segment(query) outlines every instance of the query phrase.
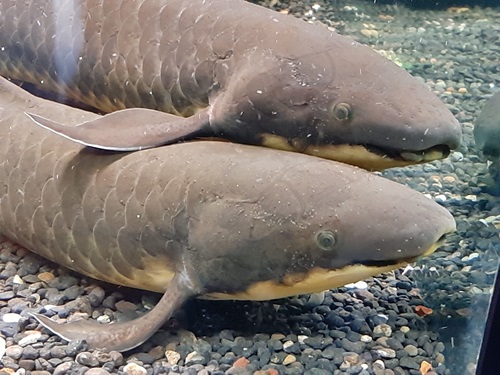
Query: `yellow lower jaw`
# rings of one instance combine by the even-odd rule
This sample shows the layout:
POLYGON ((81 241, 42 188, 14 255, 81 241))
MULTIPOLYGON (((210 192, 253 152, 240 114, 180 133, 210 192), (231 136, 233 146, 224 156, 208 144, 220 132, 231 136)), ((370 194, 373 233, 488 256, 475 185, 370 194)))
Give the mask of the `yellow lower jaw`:
POLYGON ((327 270, 320 268, 313 269, 306 275, 292 275, 286 278, 284 282, 279 284, 274 281, 266 281, 258 282, 250 286, 246 291, 233 294, 219 293, 211 293, 201 297, 205 299, 226 300, 269 300, 292 296, 294 295, 314 293, 330 289, 361 280, 374 275, 392 270, 406 264, 404 263, 394 265, 381 267, 371 267, 360 265, 349 266, 338 270, 327 270))
POLYGON ((274 281, 263 281, 252 284, 246 291, 232 294, 228 293, 210 293, 201 297, 203 299, 226 300, 255 300, 259 301, 277 299, 302 294, 309 294, 331 289, 362 280, 375 275, 393 270, 404 266, 422 257, 432 254, 442 243, 437 241, 421 255, 412 259, 404 260, 392 265, 378 267, 361 265, 353 265, 335 270, 328 270, 321 268, 316 268, 311 270, 306 274, 295 274, 287 276, 281 284, 274 281))
POLYGON ((295 152, 299 152, 356 166, 371 171, 377 171, 395 167, 400 167, 427 162, 444 158, 445 155, 441 152, 436 150, 429 151, 422 154, 407 152, 401 154, 404 159, 394 159, 376 154, 369 151, 362 145, 349 145, 345 144, 339 145, 322 145, 318 146, 306 145, 300 146, 304 142, 299 140, 296 142, 290 141, 283 137, 271 134, 262 134, 262 145, 266 147, 295 152))

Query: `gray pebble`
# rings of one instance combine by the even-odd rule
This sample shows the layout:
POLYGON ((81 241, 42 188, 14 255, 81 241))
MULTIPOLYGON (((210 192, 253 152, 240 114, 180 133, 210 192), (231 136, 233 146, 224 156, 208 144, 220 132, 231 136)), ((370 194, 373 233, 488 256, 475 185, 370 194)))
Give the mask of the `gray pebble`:
POLYGON ((416 346, 412 345, 408 345, 404 347, 404 350, 410 357, 414 357, 418 355, 418 348, 416 346))
POLYGON ((30 345, 26 346, 25 346, 22 353, 22 358, 25 359, 37 359, 39 356, 39 351, 34 348, 30 345))
POLYGON ((53 375, 63 375, 67 373, 69 373, 70 370, 75 363, 76 362, 70 361, 66 362, 64 362, 58 365, 54 370, 53 375))
POLYGON ((14 299, 15 293, 12 291, 7 291, 3 292, 0 292, 0 300, 11 300, 13 297, 14 299))
POLYGON ((82 365, 91 367, 95 367, 99 365, 99 361, 98 360, 92 353, 88 352, 82 352, 77 354, 76 358, 76 362, 82 365))
POLYGON ((402 357, 399 362, 400 366, 404 368, 413 369, 417 370, 420 368, 418 364, 415 360, 414 358, 408 357, 402 357))
POLYGON ((35 368, 35 360, 31 359, 21 359, 19 362, 19 366, 23 369, 27 371, 33 371, 35 368))
POLYGON ((359 341, 353 342, 347 339, 342 339, 341 342, 342 348, 343 348, 347 351, 349 351, 354 352, 359 354, 363 352, 366 346, 366 344, 362 342, 359 341))
POLYGON ((5 353, 6 356, 17 360, 18 359, 20 359, 23 353, 24 348, 19 345, 13 345, 6 348, 5 353))

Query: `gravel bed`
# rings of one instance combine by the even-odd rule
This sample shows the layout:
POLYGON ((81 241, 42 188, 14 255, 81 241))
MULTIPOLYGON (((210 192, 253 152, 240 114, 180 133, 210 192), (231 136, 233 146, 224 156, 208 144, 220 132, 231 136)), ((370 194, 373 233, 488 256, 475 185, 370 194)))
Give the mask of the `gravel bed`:
POLYGON ((159 295, 98 282, 68 271, 0 238, 0 374, 180 374, 307 374, 412 375, 473 374, 500 252, 500 203, 496 194, 499 190, 489 175, 487 165, 473 144, 472 123, 486 100, 500 83, 500 9, 476 8, 451 11, 410 10, 402 6, 373 4, 369 1, 268 1, 266 5, 313 22, 321 22, 376 49, 425 81, 449 106, 464 127, 463 145, 446 160, 424 165, 386 171, 383 175, 423 193, 439 202, 454 214, 458 230, 438 252, 416 265, 332 291, 268 302, 232 302, 190 301, 165 328, 137 349, 124 353, 89 352, 81 341, 68 343, 41 330, 28 312, 40 312, 61 320, 91 317, 102 322, 131 319, 145 312, 158 301, 159 295))

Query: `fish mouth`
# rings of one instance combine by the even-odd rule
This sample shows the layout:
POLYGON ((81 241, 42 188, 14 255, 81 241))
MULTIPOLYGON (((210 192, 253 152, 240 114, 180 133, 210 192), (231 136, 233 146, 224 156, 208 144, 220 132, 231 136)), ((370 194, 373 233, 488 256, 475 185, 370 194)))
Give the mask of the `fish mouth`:
POLYGON ((370 171, 380 171, 389 168, 405 166, 424 163, 446 158, 450 153, 450 147, 445 145, 439 145, 423 150, 404 150, 393 148, 377 146, 366 144, 338 144, 340 145, 328 144, 330 145, 309 146, 301 150, 296 149, 292 151, 300 152, 357 166, 370 171))
POLYGON ((284 137, 273 134, 266 133, 261 135, 260 144, 263 146, 283 150, 302 153, 357 166, 370 171, 378 171, 395 167, 402 167, 410 165, 424 163, 445 158, 451 153, 451 147, 447 145, 438 145, 422 150, 401 149, 375 145, 371 144, 311 144, 303 139, 288 139, 284 137))
POLYGON ((445 244, 447 238, 450 234, 454 232, 454 229, 446 233, 445 233, 436 241, 429 247, 425 251, 418 255, 407 257, 397 258, 389 260, 372 260, 356 262, 356 264, 362 264, 363 266, 370 267, 379 268, 383 267, 394 266, 395 268, 403 266, 407 264, 413 263, 424 257, 428 256, 435 252, 438 248, 445 244))
POLYGON ((370 152, 384 158, 388 158, 416 164, 428 162, 448 157, 451 151, 450 147, 446 145, 439 145, 423 150, 419 150, 415 151, 411 150, 402 150, 387 148, 383 148, 378 146, 368 145, 363 146, 370 152))

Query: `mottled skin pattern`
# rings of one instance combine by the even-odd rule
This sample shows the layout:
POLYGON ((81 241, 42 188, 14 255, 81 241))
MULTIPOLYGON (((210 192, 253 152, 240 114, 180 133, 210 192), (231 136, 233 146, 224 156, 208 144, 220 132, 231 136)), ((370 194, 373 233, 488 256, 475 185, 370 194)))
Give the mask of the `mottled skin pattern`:
POLYGON ((383 160, 375 169, 426 161, 446 156, 450 149, 458 145, 461 133, 460 125, 439 99, 422 83, 369 48, 327 29, 240 0, 143 0, 59 1, 39 0, 33 2, 1 0, 0 8, 0 75, 34 83, 44 90, 54 91, 87 103, 105 112, 131 107, 144 107, 186 116, 202 112, 199 128, 206 135, 217 135, 244 143, 260 144, 334 159, 370 168, 372 161, 363 165, 364 159, 374 155, 352 156, 350 150, 317 150, 324 145, 359 145, 383 160), (435 153, 425 156, 431 148, 435 153))

